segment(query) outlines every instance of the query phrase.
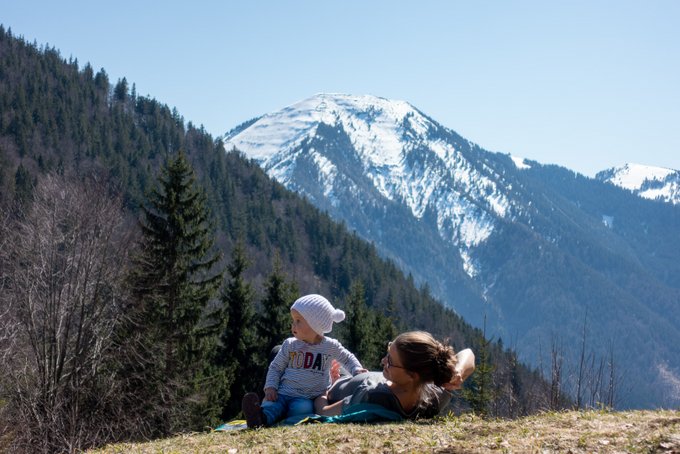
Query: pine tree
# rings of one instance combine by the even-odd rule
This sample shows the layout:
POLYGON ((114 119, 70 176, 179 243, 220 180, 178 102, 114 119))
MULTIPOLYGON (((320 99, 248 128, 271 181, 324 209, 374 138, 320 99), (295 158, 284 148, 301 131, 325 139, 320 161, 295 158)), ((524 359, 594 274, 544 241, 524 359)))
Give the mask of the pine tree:
POLYGON ((469 403, 474 412, 482 416, 487 416, 490 405, 494 398, 492 390, 493 373, 494 367, 489 361, 490 341, 485 338, 484 334, 481 334, 478 339, 478 363, 474 373, 470 381, 471 383, 470 387, 463 390, 463 394, 465 398, 469 403))
POLYGON ((204 411, 195 404, 202 399, 196 395, 197 380, 205 381, 213 340, 208 338, 209 333, 201 325, 203 311, 216 293, 222 281, 222 272, 215 269, 222 256, 215 250, 210 215, 205 206, 206 198, 204 192, 196 185, 194 172, 182 152, 175 157, 170 157, 162 168, 157 187, 149 194, 148 206, 142 207, 140 254, 135 258, 131 281, 136 300, 132 315, 141 333, 140 342, 151 356, 141 372, 153 382, 147 384, 153 395, 149 399, 157 398, 161 401, 159 411, 174 415, 169 430, 199 429, 204 426, 187 428, 187 424, 200 424, 195 415, 204 411))
POLYGON ((224 419, 234 416, 240 409, 240 399, 247 392, 259 389, 264 377, 264 354, 260 340, 257 335, 256 318, 254 304, 254 292, 250 283, 245 280, 244 273, 249 265, 243 244, 238 241, 232 253, 232 261, 227 267, 230 278, 221 296, 222 308, 222 319, 224 327, 220 337, 220 348, 217 356, 219 364, 229 370, 238 371, 235 375, 230 387, 230 400, 226 405, 222 415, 224 419))
POLYGON ((287 282, 283 273, 281 261, 277 253, 274 259, 273 269, 267 280, 265 297, 262 301, 262 312, 258 320, 258 329, 262 342, 264 353, 270 352, 274 346, 281 344, 284 339, 290 335, 290 320, 289 309, 292 304, 299 294, 296 285, 291 282, 287 282))
POLYGON ((374 330, 375 334, 372 339, 373 343, 372 356, 365 359, 363 366, 368 369, 371 370, 379 369, 381 360, 384 355, 387 348, 388 342, 392 341, 399 333, 399 332, 393 321, 392 317, 384 315, 379 312, 375 314, 374 321, 374 330))
POLYGON ((28 170, 20 163, 15 174, 15 200, 20 204, 26 203, 31 197, 32 192, 33 188, 33 181, 28 170))
POLYGON ((364 364, 371 365, 377 355, 374 326, 374 314, 367 308, 365 300, 365 292, 362 282, 356 281, 351 284, 346 306, 346 323, 347 335, 345 346, 348 350, 352 351, 366 368, 364 364))

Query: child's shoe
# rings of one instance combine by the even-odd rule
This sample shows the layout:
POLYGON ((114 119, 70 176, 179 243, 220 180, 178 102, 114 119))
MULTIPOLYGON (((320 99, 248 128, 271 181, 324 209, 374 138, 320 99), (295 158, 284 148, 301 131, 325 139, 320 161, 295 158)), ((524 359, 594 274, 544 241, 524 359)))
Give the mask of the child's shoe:
POLYGON ((242 411, 245 416, 248 428, 252 428, 263 427, 265 424, 266 418, 261 408, 259 396, 253 392, 245 394, 242 400, 242 411))

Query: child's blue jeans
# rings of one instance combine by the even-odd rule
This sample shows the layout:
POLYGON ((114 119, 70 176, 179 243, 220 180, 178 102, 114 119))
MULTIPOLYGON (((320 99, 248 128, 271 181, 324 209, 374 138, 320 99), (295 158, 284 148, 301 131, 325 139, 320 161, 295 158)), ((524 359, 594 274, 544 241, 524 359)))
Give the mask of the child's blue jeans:
POLYGON ((313 401, 310 399, 299 397, 292 397, 285 395, 279 393, 276 401, 271 401, 265 400, 262 404, 262 409, 267 419, 266 425, 268 426, 272 425, 280 420, 291 416, 314 413, 313 401))

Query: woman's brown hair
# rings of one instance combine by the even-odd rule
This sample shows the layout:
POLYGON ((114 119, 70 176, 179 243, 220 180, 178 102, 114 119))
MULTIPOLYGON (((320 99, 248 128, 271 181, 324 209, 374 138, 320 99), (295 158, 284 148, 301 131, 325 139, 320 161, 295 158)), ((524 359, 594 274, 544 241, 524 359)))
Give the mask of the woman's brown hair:
POLYGON ((423 331, 413 331, 403 333, 397 336, 393 343, 399 352, 399 356, 404 368, 419 375, 421 384, 430 383, 440 386, 452 380, 455 366, 457 362, 453 348, 445 345, 436 340, 431 334, 423 331))

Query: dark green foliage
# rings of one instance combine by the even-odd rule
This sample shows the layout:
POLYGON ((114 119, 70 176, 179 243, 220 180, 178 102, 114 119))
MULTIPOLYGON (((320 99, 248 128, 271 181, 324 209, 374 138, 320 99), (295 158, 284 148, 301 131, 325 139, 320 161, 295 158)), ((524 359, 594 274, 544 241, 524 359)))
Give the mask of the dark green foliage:
POLYGON ((345 347, 356 355, 361 362, 363 367, 373 371, 381 368, 381 360, 384 356, 388 342, 394 339, 399 332, 390 317, 375 309, 368 307, 365 298, 365 291, 363 285, 360 281, 355 281, 352 285, 345 304, 346 318, 340 331, 345 347))
POLYGON ((254 304, 254 292, 251 285, 245 279, 244 274, 248 266, 248 262, 242 243, 238 242, 232 253, 232 261, 228 266, 229 280, 221 296, 223 330, 220 336, 221 344, 218 353, 218 365, 234 371, 234 379, 230 387, 230 394, 232 398, 227 404, 222 416, 226 418, 235 415, 240 409, 240 400, 245 393, 255 390, 260 390, 264 381, 264 354, 261 341, 258 334, 254 304))
POLYGON ((201 316, 221 284, 222 273, 215 269, 221 255, 213 247, 213 234, 208 211, 205 206, 205 195, 197 186, 192 170, 182 152, 166 160, 157 187, 150 193, 148 206, 144 206, 141 227, 140 253, 134 260, 134 267, 130 281, 136 304, 134 313, 137 330, 142 332, 141 340, 146 351, 153 352, 153 358, 148 358, 149 386, 150 400, 159 399, 160 410, 172 415, 168 430, 175 430, 186 427, 199 429, 213 421, 216 415, 206 415, 196 401, 209 401, 203 391, 211 389, 207 384, 212 383, 210 357, 214 342, 209 331, 201 327, 201 316), (187 411, 181 415, 174 408, 183 408, 187 411))
POLYGON ((381 362, 387 348, 387 344, 397 336, 399 332, 392 319, 392 317, 384 315, 377 311, 374 315, 374 335, 372 336, 374 347, 375 356, 368 359, 364 367, 370 370, 378 370, 382 367, 381 362))
POLYGON ((476 413, 485 417, 489 412, 494 397, 493 392, 493 376, 494 366, 490 363, 489 352, 490 341, 480 335, 477 345, 476 353, 477 362, 475 371, 470 380, 470 385, 464 390, 464 394, 472 409, 476 413))
POLYGON ((365 300, 365 291, 361 282, 357 281, 352 284, 349 294, 346 299, 346 333, 344 346, 355 354, 365 368, 376 368, 379 360, 377 361, 379 354, 376 349, 376 343, 373 338, 377 334, 374 329, 375 325, 375 318, 371 312, 367 308, 365 300))
POLYGON ((34 184, 28 171, 24 166, 20 164, 17 168, 15 176, 15 200, 20 204, 27 202, 31 197, 32 191, 34 184))
POLYGON ((195 177, 183 153, 179 153, 176 158, 169 158, 159 179, 159 186, 152 191, 149 198, 150 206, 143 207, 141 254, 135 261, 134 288, 139 297, 147 301, 147 320, 158 324, 158 328, 164 333, 178 333, 168 338, 170 352, 182 352, 177 356, 169 354, 165 358, 166 372, 172 376, 177 366, 192 359, 194 354, 188 346, 197 344, 197 326, 202 312, 221 284, 221 272, 213 270, 221 256, 213 247, 214 240, 208 211, 205 206, 205 194, 196 187, 195 177))
POLYGON ((282 269, 280 258, 277 253, 275 257, 272 271, 268 277, 265 288, 265 296, 262 302, 262 309, 257 321, 258 330, 260 334, 264 353, 270 352, 274 346, 281 344, 284 339, 290 336, 290 308, 297 297, 299 293, 294 283, 287 281, 282 269))

